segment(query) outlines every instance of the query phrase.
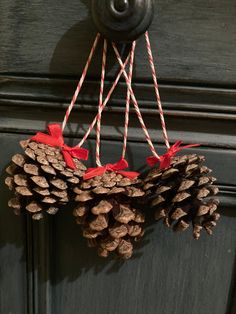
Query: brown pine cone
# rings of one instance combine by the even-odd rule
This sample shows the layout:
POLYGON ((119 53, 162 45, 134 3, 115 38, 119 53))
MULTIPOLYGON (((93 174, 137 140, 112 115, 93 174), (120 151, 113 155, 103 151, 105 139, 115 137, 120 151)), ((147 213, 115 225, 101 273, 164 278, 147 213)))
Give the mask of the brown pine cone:
POLYGON ((14 209, 14 213, 18 215, 26 210, 32 214, 32 218, 39 221, 43 216, 46 211, 49 214, 55 214, 58 210, 60 206, 67 204, 70 198, 70 195, 74 187, 79 184, 86 168, 80 161, 73 159, 78 169, 74 170, 67 167, 59 148, 54 147, 28 140, 24 141, 21 141, 20 144, 24 151, 24 154, 17 154, 12 157, 12 163, 5 169, 9 176, 5 180, 6 185, 14 192, 15 197, 9 200, 8 205, 14 209))
POLYGON ((142 211, 133 207, 133 200, 140 198, 145 194, 139 187, 141 181, 137 179, 132 180, 114 172, 107 172, 103 175, 82 182, 78 187, 74 188, 76 206, 74 210, 74 214, 77 223, 82 225, 83 236, 88 239, 88 247, 97 247, 99 256, 107 257, 110 252, 114 252, 120 257, 126 259, 131 258, 133 251, 133 241, 137 240, 143 236, 144 232, 143 228, 144 218, 142 211))
POLYGON ((145 192, 145 197, 146 201, 151 207, 155 209, 155 220, 163 219, 164 223, 167 227, 172 227, 176 231, 183 231, 187 229, 192 222, 193 228, 193 235, 195 239, 199 239, 202 228, 206 230, 208 234, 212 235, 212 228, 216 225, 216 221, 220 218, 220 214, 215 212, 219 203, 217 199, 209 197, 217 194, 220 190, 213 183, 216 179, 210 175, 211 170, 202 165, 205 159, 203 156, 193 155, 184 155, 186 156, 174 157, 169 168, 162 170, 155 168, 150 171, 144 181, 143 188, 145 192))

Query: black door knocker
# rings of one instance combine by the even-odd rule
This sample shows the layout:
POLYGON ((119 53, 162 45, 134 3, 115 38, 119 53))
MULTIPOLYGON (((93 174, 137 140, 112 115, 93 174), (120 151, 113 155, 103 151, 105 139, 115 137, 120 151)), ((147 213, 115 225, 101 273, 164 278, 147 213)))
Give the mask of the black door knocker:
POLYGON ((92 15, 95 25, 100 33, 106 38, 112 41, 119 42, 130 42, 137 39, 141 35, 148 29, 152 21, 153 17, 154 7, 153 0, 92 0, 92 15))

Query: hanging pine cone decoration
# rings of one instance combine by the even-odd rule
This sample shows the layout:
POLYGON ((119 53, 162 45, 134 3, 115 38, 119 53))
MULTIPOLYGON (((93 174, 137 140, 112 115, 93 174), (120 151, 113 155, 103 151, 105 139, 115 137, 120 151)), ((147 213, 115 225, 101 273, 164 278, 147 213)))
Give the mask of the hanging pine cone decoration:
POLYGON ((73 189, 80 181, 86 169, 86 167, 78 160, 71 157, 71 161, 75 164, 76 169, 70 169, 64 160, 64 157, 60 148, 29 140, 21 141, 20 144, 24 151, 24 154, 17 154, 12 157, 12 161, 6 169, 8 175, 5 181, 10 190, 14 192, 15 196, 9 200, 8 205, 13 208, 16 215, 26 211, 32 214, 32 218, 35 220, 40 220, 44 215, 46 213, 54 215, 62 205, 69 203, 71 193, 73 189))
POLYGON ((122 175, 115 172, 106 171, 103 175, 97 176, 88 180, 83 181, 82 184, 74 189, 75 195, 76 206, 74 210, 74 215, 76 218, 76 222, 82 226, 83 235, 87 240, 89 247, 97 247, 99 256, 107 257, 110 252, 114 252, 120 257, 126 259, 131 258, 133 251, 133 241, 136 241, 144 235, 143 229, 144 215, 141 210, 133 207, 133 201, 143 196, 144 192, 139 188, 140 180, 136 179, 130 179, 122 175))
POLYGON ((185 231, 192 223, 193 229, 193 235, 195 239, 199 239, 201 231, 204 227, 208 234, 212 235, 212 230, 220 216, 216 211, 219 201, 211 196, 215 195, 219 192, 218 187, 212 184, 216 179, 210 175, 211 170, 202 164, 206 158, 196 155, 186 155, 172 158, 169 168, 163 170, 155 168, 150 171, 145 179, 143 188, 146 193, 146 200, 149 205, 155 209, 155 219, 158 220, 162 219, 167 227, 171 227, 176 231, 185 231))

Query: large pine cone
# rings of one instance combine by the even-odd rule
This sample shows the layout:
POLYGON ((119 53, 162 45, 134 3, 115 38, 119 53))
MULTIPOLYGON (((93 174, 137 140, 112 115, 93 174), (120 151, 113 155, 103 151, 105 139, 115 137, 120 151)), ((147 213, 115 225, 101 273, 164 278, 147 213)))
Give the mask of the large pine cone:
POLYGON ((59 148, 53 147, 43 144, 27 140, 28 141, 21 141, 20 144, 24 151, 24 154, 17 154, 13 156, 11 164, 6 168, 6 172, 11 176, 6 177, 5 184, 14 192, 15 197, 9 200, 8 205, 14 209, 15 214, 19 215, 22 212, 27 211, 31 213, 33 219, 38 220, 42 218, 44 213, 55 214, 61 205, 65 205, 70 200, 70 194, 75 186, 80 183, 80 179, 83 175, 86 169, 86 168, 81 162, 76 159, 73 159, 78 169, 74 170, 67 167, 59 148))
POLYGON ((74 210, 74 214, 77 223, 82 225, 83 236, 87 239, 89 247, 97 247, 99 256, 107 257, 110 252, 114 252, 120 257, 126 259, 131 258, 133 251, 133 242, 142 237, 144 233, 142 226, 144 222, 144 215, 141 210, 133 207, 133 201, 143 196, 144 192, 138 187, 141 181, 137 179, 131 180, 114 172, 106 172, 105 174, 82 182, 82 184, 74 189, 75 195, 75 201, 78 202, 74 210))
POLYGON ((146 200, 149 205, 155 209, 155 220, 163 219, 166 226, 171 227, 176 231, 183 231, 187 229, 192 222, 193 228, 193 235, 195 239, 199 239, 202 228, 205 228, 208 234, 212 235, 212 230, 220 216, 216 211, 219 201, 208 197, 218 194, 219 190, 213 183, 216 179, 210 175, 211 170, 201 164, 206 160, 203 156, 193 155, 187 155, 173 158, 169 169, 162 170, 155 168, 150 171, 145 179, 143 188, 146 193, 146 200))

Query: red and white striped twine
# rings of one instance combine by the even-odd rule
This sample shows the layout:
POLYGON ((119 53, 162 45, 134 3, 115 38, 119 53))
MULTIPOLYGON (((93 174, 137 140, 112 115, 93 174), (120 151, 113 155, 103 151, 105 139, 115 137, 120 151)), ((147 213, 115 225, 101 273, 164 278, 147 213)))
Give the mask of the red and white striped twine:
MULTIPOLYGON (((125 64, 122 64, 121 68, 113 84, 108 93, 106 98, 103 103, 101 107, 101 112, 103 111, 111 96, 119 81, 121 76, 125 70, 125 68, 130 58, 130 54, 129 54, 126 59, 124 63, 125 64)), ((93 129, 95 124, 96 124, 98 116, 98 113, 89 127, 86 133, 78 145, 80 147, 82 146, 93 129)))
MULTIPOLYGON (((148 131, 146 126, 143 120, 137 101, 133 91, 127 74, 125 70, 123 73, 126 80, 126 83, 129 89, 131 98, 133 102, 136 113, 142 128, 146 138, 146 140, 149 146, 152 153, 156 158, 160 159, 160 158, 155 149, 148 131)), ((121 67, 123 67, 124 66, 119 53, 116 47, 115 43, 112 43, 113 48, 115 52, 117 59, 121 67)), ((134 49, 132 49, 131 52, 131 57, 132 59, 132 54, 134 54, 134 49)), ((134 42, 133 43, 134 48, 136 44, 135 42, 134 42)))
POLYGON ((68 108, 67 109, 62 125, 62 131, 64 131, 66 125, 69 118, 71 112, 74 106, 80 91, 84 81, 87 74, 88 69, 95 51, 98 41, 100 37, 100 35, 98 32, 95 39, 89 55, 85 66, 83 70, 82 74, 76 89, 73 96, 70 104, 68 108))
MULTIPOLYGON (((127 146, 128 132, 129 120, 130 102, 130 91, 128 87, 127 89, 126 103, 125 116, 124 134, 123 144, 122 157, 124 160, 126 153, 127 146)), ((129 79, 130 85, 132 82, 133 68, 134 62, 134 51, 131 54, 129 70, 129 79)), ((132 50, 133 50, 135 50, 135 45, 132 45, 132 50)))
POLYGON ((151 69, 154 85, 155 92, 158 106, 159 110, 160 117, 163 136, 165 143, 166 146, 169 150, 170 146, 167 131, 165 122, 164 113, 162 107, 157 80, 156 70, 155 69, 152 51, 150 42, 148 32, 145 33, 146 45, 148 54, 149 62, 151 69))
MULTIPOLYGON (((105 39, 104 41, 102 63, 101 79, 98 112, 83 138, 78 145, 80 147, 82 146, 91 132, 97 121, 96 140, 96 160, 97 166, 101 166, 100 155, 100 144, 101 122, 101 116, 103 111, 120 79, 121 75, 123 74, 125 78, 127 86, 126 108, 125 113, 125 120, 124 133, 122 157, 125 158, 127 144, 129 120, 130 98, 132 99, 136 113, 146 138, 148 144, 152 153, 156 158, 160 159, 160 156, 157 154, 146 126, 144 122, 135 96, 131 84, 132 80, 134 57, 136 42, 133 42, 131 51, 123 64, 119 53, 114 42, 112 45, 121 68, 103 103, 103 97, 105 78, 105 73, 107 50, 107 42, 105 39), (130 59, 129 76, 127 74, 125 69, 130 59)), ((145 33, 148 56, 151 69, 159 112, 160 116, 163 135, 166 147, 169 149, 170 147, 161 101, 159 91, 153 57, 148 32, 145 33)), ((99 40, 100 34, 98 33, 95 39, 80 79, 69 106, 68 106, 62 125, 62 130, 64 130, 83 84, 90 64, 99 40)))
POLYGON ((108 40, 104 39, 104 44, 103 48, 102 61, 101 80, 100 87, 99 98, 98 115, 97 120, 96 139, 96 162, 97 166, 102 166, 100 159, 100 144, 101 124, 101 120, 103 101, 103 95, 105 79, 106 60, 107 54, 107 41, 108 40))

